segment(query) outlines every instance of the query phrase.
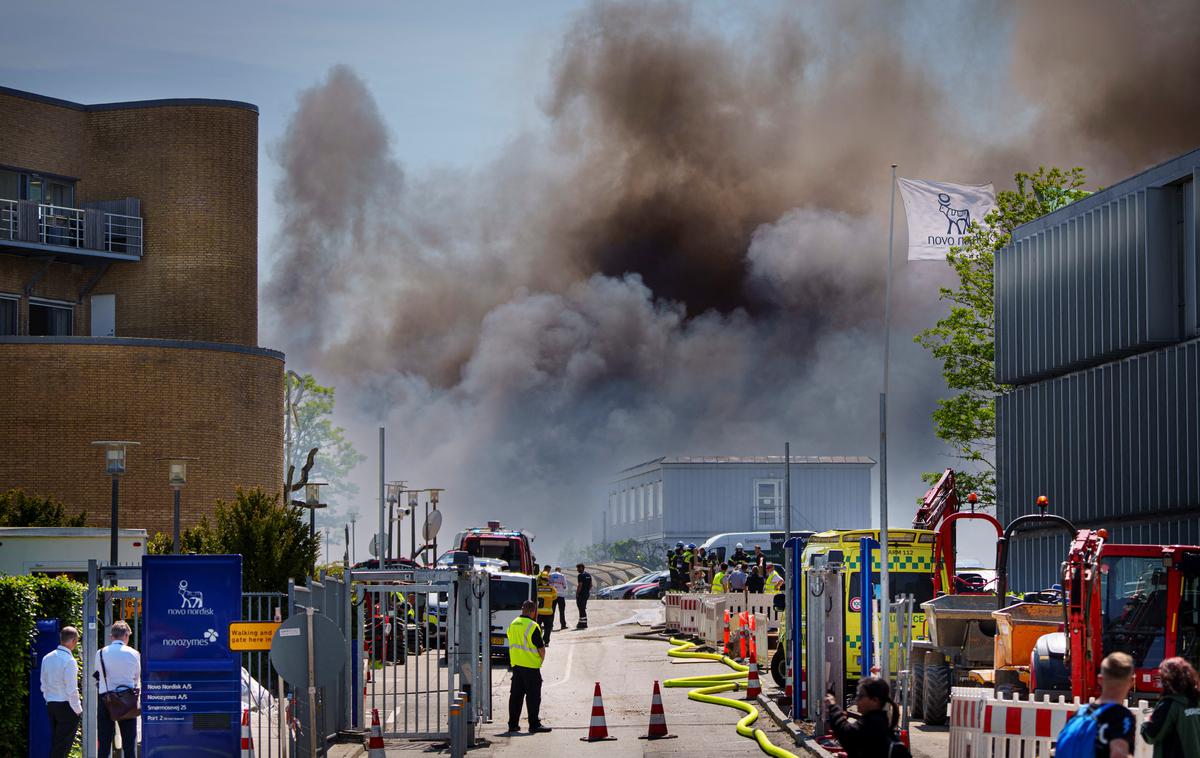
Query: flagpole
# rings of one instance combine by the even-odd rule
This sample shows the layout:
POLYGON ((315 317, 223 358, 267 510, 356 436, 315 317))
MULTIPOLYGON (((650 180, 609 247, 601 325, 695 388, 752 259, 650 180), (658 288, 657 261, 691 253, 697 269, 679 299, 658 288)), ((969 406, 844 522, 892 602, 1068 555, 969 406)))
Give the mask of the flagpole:
MULTIPOLYGON (((891 164, 891 194, 889 214, 888 264, 885 291, 883 386, 880 398, 880 592, 881 619, 880 624, 881 637, 880 674, 885 681, 889 681, 889 671, 891 643, 889 618, 890 614, 890 587, 888 565, 889 559, 887 476, 887 398, 889 387, 890 347, 890 318, 893 263, 894 221, 896 178, 897 164, 891 164)), ((870 567, 863 569, 869 571, 870 567)))

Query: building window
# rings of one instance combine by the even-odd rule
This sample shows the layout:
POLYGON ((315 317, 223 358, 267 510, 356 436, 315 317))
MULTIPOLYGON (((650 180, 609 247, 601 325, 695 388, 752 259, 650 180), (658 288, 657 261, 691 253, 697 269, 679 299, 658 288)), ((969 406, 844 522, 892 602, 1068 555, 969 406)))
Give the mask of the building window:
POLYGON ((646 509, 646 489, 645 485, 639 486, 637 491, 638 503, 638 520, 641 521, 645 520, 647 516, 646 509))
POLYGON ((18 322, 19 298, 0 295, 0 335, 18 335, 18 322))
POLYGON ((70 336, 72 332, 73 305, 59 302, 35 300, 31 299, 29 303, 29 324, 28 335, 33 336, 70 336))
POLYGON ((657 506, 657 515, 662 518, 663 514, 663 481, 659 481, 654 484, 655 492, 655 499, 657 506))
POLYGON ((782 525, 782 480, 754 480, 754 529, 759 530, 776 530, 782 525))
POLYGON ((0 170, 0 199, 17 200, 29 200, 42 204, 69 207, 74 207, 74 181, 55 177, 49 177, 34 173, 8 170, 0 170))

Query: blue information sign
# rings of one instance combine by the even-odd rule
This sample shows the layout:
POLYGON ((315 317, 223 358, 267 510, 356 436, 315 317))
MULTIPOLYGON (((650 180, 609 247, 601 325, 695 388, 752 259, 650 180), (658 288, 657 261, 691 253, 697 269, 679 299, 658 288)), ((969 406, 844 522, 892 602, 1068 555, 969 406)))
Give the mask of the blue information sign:
POLYGON ((144 632, 142 638, 142 686, 143 756, 237 755, 240 748, 241 684, 239 654, 228 649, 228 624, 241 619, 241 555, 151 555, 143 557, 142 570, 144 632))

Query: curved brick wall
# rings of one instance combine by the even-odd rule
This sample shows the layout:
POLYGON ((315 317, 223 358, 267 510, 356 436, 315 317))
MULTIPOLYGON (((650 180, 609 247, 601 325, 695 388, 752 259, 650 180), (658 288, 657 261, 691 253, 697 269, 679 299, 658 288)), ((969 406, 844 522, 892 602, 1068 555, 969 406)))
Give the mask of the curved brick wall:
MULTIPOLYGON (((222 342, 252 346, 257 343, 257 111, 253 106, 222 101, 156 101, 85 106, 11 91, 0 91, 0 165, 78 178, 76 202, 139 197, 144 225, 144 253, 141 262, 114 262, 91 294, 116 294, 118 336, 222 342)), ((40 281, 37 296, 71 299, 88 273, 74 276, 61 265, 40 281)), ((13 292, 37 270, 37 262, 12 258, 0 271, 0 289, 13 292)), ((76 316, 86 317, 86 299, 76 316)))
POLYGON ((202 459, 189 465, 189 483, 181 495, 184 525, 212 512, 215 498, 231 499, 238 485, 278 492, 282 482, 284 364, 280 353, 255 348, 116 339, 0 337, 0 357, 6 391, 0 394, 0 417, 5 420, 4 454, 0 454, 0 488, 19 487, 30 493, 53 496, 63 501, 72 513, 87 510, 89 526, 109 526, 110 480, 104 472, 102 452, 88 443, 102 439, 127 439, 143 443, 131 451, 121 489, 121 526, 170 532, 172 495, 167 483, 166 464, 154 460, 169 455, 195 456, 202 459))

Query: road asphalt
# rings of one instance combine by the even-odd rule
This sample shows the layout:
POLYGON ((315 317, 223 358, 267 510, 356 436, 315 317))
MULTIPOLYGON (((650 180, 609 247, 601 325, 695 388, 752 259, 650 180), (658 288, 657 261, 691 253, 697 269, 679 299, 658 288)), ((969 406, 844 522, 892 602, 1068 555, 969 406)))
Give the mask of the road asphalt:
MULTIPOLYGON (((625 639, 625 635, 648 629, 628 621, 662 607, 657 601, 594 601, 589 605, 590 629, 578 631, 554 629, 543 670, 542 722, 553 729, 551 733, 506 735, 507 709, 511 677, 506 665, 493 668, 493 721, 478 730, 483 742, 467 754, 474 757, 555 758, 559 756, 688 756, 692 758, 764 755, 753 740, 739 736, 734 725, 744 714, 739 710, 687 700, 687 688, 661 688, 667 728, 676 738, 652 741, 637 738, 647 733, 653 681, 725 672, 729 669, 717 662, 682 662, 667 658, 667 642, 625 639), (608 731, 615 741, 589 743, 580 741, 588 732, 595 682, 601 685, 608 731)), ((946 754, 949 740, 945 730, 914 722, 912 730, 914 756, 940 758, 946 754)), ((802 756, 808 755, 764 713, 757 723, 775 744, 802 756)), ((426 742, 386 741, 388 756, 411 755, 415 750, 440 754, 426 742)), ((366 755, 359 746, 335 746, 329 755, 350 758, 366 755)), ((527 731, 527 718, 523 712, 520 726, 527 731)), ((575 624, 574 613, 568 613, 568 624, 575 624)))

